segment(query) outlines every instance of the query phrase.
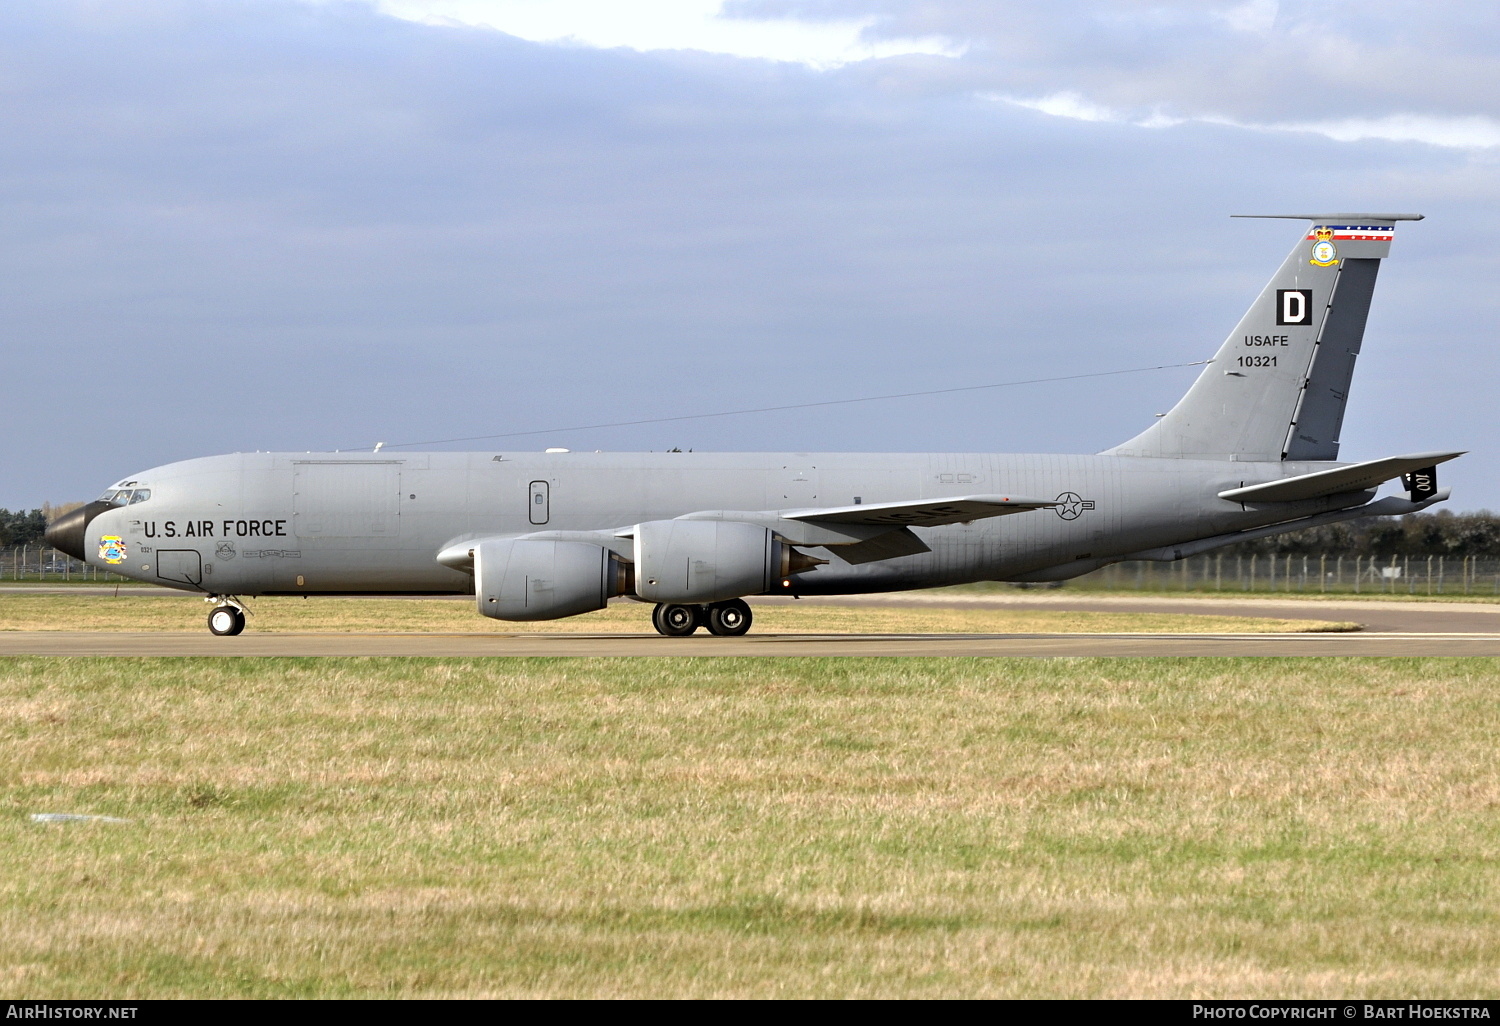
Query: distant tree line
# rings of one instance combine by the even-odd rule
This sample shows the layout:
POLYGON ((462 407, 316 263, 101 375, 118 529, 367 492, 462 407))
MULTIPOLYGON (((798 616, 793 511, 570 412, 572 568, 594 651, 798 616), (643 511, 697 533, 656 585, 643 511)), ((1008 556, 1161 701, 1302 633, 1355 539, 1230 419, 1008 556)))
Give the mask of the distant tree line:
POLYGON ((47 521, 47 513, 42 509, 12 512, 6 509, 0 508, 0 547, 6 547, 25 544, 33 544, 42 541, 47 521))
POLYGON ((1444 510, 1434 513, 1420 513, 1398 518, 1363 518, 1232 545, 1216 551, 1229 555, 1311 555, 1385 557, 1398 556, 1431 556, 1500 558, 1500 516, 1485 510, 1457 514, 1444 510))

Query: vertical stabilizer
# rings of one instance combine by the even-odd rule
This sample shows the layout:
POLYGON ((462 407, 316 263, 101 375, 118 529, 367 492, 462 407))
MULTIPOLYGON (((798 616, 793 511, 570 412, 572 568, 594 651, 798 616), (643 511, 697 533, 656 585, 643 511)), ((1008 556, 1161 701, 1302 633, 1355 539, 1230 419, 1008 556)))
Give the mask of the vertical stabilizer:
POLYGON ((1270 215, 1311 221, 1309 229, 1182 400, 1147 430, 1106 454, 1259 461, 1337 459, 1340 431, 1356 356, 1360 348, 1380 260, 1388 255, 1396 221, 1422 219, 1413 214, 1331 214, 1327 215, 1270 215))

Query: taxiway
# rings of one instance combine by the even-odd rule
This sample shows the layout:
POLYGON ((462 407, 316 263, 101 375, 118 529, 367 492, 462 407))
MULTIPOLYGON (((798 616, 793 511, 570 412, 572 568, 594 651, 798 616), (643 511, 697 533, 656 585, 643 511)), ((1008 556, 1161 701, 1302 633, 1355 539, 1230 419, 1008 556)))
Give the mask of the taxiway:
POLYGON ((796 656, 1500 656, 1500 634, 1429 633, 1229 634, 1207 635, 1134 634, 1003 635, 801 635, 751 634, 738 639, 702 635, 673 639, 656 635, 360 633, 249 633, 236 637, 216 637, 204 632, 107 633, 101 632, 0 632, 0 655, 148 656, 796 656))

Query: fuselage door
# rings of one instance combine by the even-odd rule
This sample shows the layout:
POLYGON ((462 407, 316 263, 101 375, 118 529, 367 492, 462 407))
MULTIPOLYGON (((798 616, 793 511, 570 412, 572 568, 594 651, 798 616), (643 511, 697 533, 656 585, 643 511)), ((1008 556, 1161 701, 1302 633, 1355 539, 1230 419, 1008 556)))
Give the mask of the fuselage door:
POLYGON ((199 551, 194 549, 157 549, 155 556, 157 577, 163 580, 189 584, 195 586, 201 586, 203 571, 202 559, 199 551))
POLYGON ((549 486, 547 481, 538 480, 530 482, 528 505, 529 522, 534 525, 544 525, 548 523, 550 516, 549 505, 550 507, 549 486))

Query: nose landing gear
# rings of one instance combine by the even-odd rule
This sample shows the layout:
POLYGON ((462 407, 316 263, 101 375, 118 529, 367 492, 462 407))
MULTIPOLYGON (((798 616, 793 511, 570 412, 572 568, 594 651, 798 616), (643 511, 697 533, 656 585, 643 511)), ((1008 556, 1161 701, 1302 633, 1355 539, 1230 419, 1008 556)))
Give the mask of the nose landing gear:
POLYGON ((705 606, 665 603, 656 605, 652 615, 653 626, 660 633, 669 637, 684 637, 695 633, 699 627, 706 627, 712 635, 740 637, 749 631, 753 619, 750 607, 740 598, 705 606))
POLYGON ((208 615, 208 628, 215 636, 232 636, 240 634, 246 627, 246 610, 237 599, 231 596, 209 596, 206 601, 216 604, 208 615))

